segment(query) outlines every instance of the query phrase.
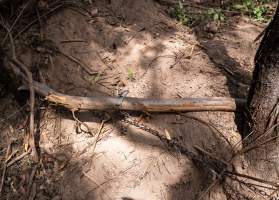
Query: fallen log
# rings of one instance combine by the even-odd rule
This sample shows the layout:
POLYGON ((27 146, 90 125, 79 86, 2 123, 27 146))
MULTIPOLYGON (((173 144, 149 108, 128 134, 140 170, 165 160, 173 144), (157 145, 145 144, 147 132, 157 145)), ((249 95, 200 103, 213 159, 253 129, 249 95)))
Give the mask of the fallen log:
POLYGON ((44 96, 46 100, 50 102, 67 108, 73 110, 117 110, 136 111, 159 112, 174 112, 197 111, 236 111, 240 110, 245 106, 246 102, 244 99, 238 99, 223 97, 192 98, 166 99, 150 99, 144 98, 122 97, 100 96, 89 97, 73 96, 67 95, 56 91, 48 87, 47 85, 34 81, 34 88, 37 94, 44 96))

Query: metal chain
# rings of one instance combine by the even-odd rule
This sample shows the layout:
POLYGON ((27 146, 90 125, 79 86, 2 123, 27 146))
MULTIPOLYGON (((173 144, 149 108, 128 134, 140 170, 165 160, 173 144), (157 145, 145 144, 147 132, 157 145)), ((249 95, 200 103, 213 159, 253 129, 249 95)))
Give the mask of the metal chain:
MULTIPOLYGON (((159 138, 161 141, 169 146, 178 150, 189 158, 193 160, 195 164, 202 168, 211 174, 219 176, 219 178, 222 176, 225 171, 226 166, 223 165, 225 164, 219 161, 220 160, 215 160, 211 158, 206 155, 198 155, 188 150, 175 139, 171 139, 171 140, 168 139, 158 131, 152 128, 151 128, 144 124, 132 118, 128 113, 122 112, 123 116, 124 116, 120 121, 127 124, 134 126, 159 138)), ((252 184, 237 179, 236 177, 230 176, 231 179, 240 183, 240 185, 246 186, 248 188, 256 194, 259 194, 265 197, 269 197, 269 195, 265 191, 258 188, 252 184)), ((238 192, 234 191, 232 187, 227 184, 224 186, 231 192, 233 192, 236 199, 250 199, 250 198, 238 192)), ((275 200, 279 200, 278 198, 273 199, 275 200)))
POLYGON ((206 171, 220 177, 224 172, 227 167, 226 164, 218 160, 214 160, 214 159, 209 157, 205 154, 200 154, 198 155, 187 149, 182 145, 181 145, 177 139, 170 139, 172 140, 167 139, 164 135, 160 134, 160 132, 141 123, 136 120, 132 119, 132 118, 128 113, 122 112, 124 118, 121 119, 122 122, 125 123, 132 125, 155 136, 160 139, 163 143, 167 144, 168 146, 180 151, 181 153, 185 155, 189 158, 193 160, 194 163, 206 171))
POLYGON ((124 117, 121 121, 127 124, 133 125, 134 126, 157 137, 158 138, 164 143, 165 143, 176 149, 182 150, 184 152, 181 152, 191 159, 198 159, 198 156, 192 152, 181 146, 176 139, 168 140, 164 135, 160 134, 160 132, 154 129, 149 127, 144 124, 139 122, 139 121, 132 119, 132 117, 127 113, 122 112, 123 115, 124 113, 124 117))

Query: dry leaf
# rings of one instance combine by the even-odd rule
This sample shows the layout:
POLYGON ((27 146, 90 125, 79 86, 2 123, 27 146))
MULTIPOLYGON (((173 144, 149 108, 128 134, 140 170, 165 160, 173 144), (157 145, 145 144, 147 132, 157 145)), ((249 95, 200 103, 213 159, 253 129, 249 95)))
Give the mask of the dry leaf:
POLYGON ((170 140, 171 140, 171 136, 168 130, 166 128, 165 130, 165 134, 167 139, 170 140))

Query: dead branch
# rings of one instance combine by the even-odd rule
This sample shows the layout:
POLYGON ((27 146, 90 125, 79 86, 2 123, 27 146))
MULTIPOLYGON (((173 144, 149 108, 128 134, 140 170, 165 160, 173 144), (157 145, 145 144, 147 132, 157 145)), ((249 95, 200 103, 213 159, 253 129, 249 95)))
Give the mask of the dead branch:
MULTIPOLYGON (((118 110, 135 111, 158 112, 175 112, 198 111, 228 111, 230 112, 239 111, 245 106, 246 102, 244 99, 236 98, 218 97, 196 98, 162 99, 135 98, 133 97, 122 97, 100 96, 88 97, 76 96, 72 96, 58 92, 52 89, 46 85, 35 81, 33 81, 34 91, 41 96, 45 97, 46 100, 50 102, 67 108, 71 110, 118 110)), ((13 69, 14 73, 22 78, 25 84, 27 84, 26 77, 16 69, 13 69)), ((17 66, 12 66, 15 68, 17 66)))
POLYGON ((35 97, 35 92, 33 86, 33 81, 32 74, 25 65, 20 62, 15 58, 13 58, 12 61, 23 70, 27 77, 28 81, 29 88, 30 94, 30 112, 29 135, 29 144, 32 150, 32 154, 34 158, 34 159, 37 163, 39 160, 38 153, 36 149, 35 138, 34 133, 35 135, 34 116, 35 97))
MULTIPOLYGON (((12 35, 10 34, 9 35, 12 48, 12 63, 19 69, 13 71, 23 79, 24 83, 29 85, 30 95, 30 106, 31 110, 30 117, 30 129, 32 128, 31 123, 34 119, 32 114, 33 108, 33 103, 34 96, 33 87, 36 92, 46 98, 50 102, 63 106, 72 110, 117 110, 141 111, 154 112, 173 112, 196 111, 235 111, 245 105, 245 99, 237 99, 221 97, 201 98, 193 98, 171 99, 147 99, 143 98, 121 97, 100 96, 92 97, 88 97, 72 96, 57 92, 53 90, 46 85, 33 81, 31 72, 20 62, 16 58, 12 35), (21 70, 25 73, 20 73, 21 70)), ((3 27, 9 33, 9 29, 4 26, 3 27)), ((36 150, 33 146, 32 150, 36 150)))
POLYGON ((50 88, 46 85, 34 81, 33 83, 35 92, 44 97, 48 101, 55 104, 65 107, 69 109, 86 110, 122 110, 135 111, 158 112, 173 112, 196 111, 236 111, 240 108, 245 106, 245 99, 237 99, 222 97, 195 98, 165 99, 150 99, 144 98, 122 97, 98 96, 90 97, 72 96, 60 93, 50 88))
POLYGON ((34 158, 34 161, 38 162, 39 159, 37 149, 36 151, 34 132, 34 114, 35 96, 35 92, 33 86, 33 81, 32 74, 24 64, 22 63, 17 59, 15 47, 13 38, 9 28, 2 22, 0 22, 0 27, 1 25, 3 29, 4 28, 7 33, 10 40, 11 47, 12 51, 12 57, 10 60, 15 66, 19 68, 19 71, 23 71, 23 76, 28 84, 30 93, 30 111, 29 136, 28 141, 30 146, 32 150, 32 154, 34 158))

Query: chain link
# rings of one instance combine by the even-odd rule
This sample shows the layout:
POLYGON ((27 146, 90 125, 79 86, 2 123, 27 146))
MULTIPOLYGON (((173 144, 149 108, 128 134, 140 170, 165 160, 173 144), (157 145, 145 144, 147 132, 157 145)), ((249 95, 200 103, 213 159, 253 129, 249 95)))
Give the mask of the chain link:
MULTIPOLYGON (((178 150, 189 158, 193 160, 195 164, 202 168, 209 173, 218 177, 222 177, 225 172, 226 167, 227 167, 223 162, 219 161, 207 156, 206 154, 198 155, 188 150, 175 139, 171 139, 171 140, 168 139, 158 131, 145 125, 145 124, 141 123, 137 120, 133 119, 128 113, 122 112, 123 116, 124 116, 121 120, 121 122, 134 126, 159 138, 162 142, 175 149, 178 150)), ((240 183, 240 185, 244 186, 248 188, 256 194, 259 194, 265 197, 269 197, 269 195, 265 191, 260 189, 254 185, 237 179, 236 177, 230 176, 231 179, 240 183)), ((246 200, 250 199, 250 198, 234 190, 233 187, 226 183, 225 184, 225 188, 234 193, 234 197, 239 200, 241 199, 246 200)), ((274 198, 271 200, 279 200, 278 198, 274 198)))
POLYGON ((155 136, 160 139, 163 143, 167 144, 170 147, 180 151, 182 154, 186 155, 189 159, 193 160, 194 163, 206 171, 220 177, 223 173, 227 167, 226 164, 216 159, 214 159, 202 152, 199 152, 199 154, 196 154, 191 151, 187 149, 182 145, 180 144, 178 140, 174 138, 170 140, 168 139, 158 131, 143 124, 136 120, 132 119, 132 118, 128 113, 122 112, 124 116, 121 121, 124 123, 126 123, 134 126, 155 136))

